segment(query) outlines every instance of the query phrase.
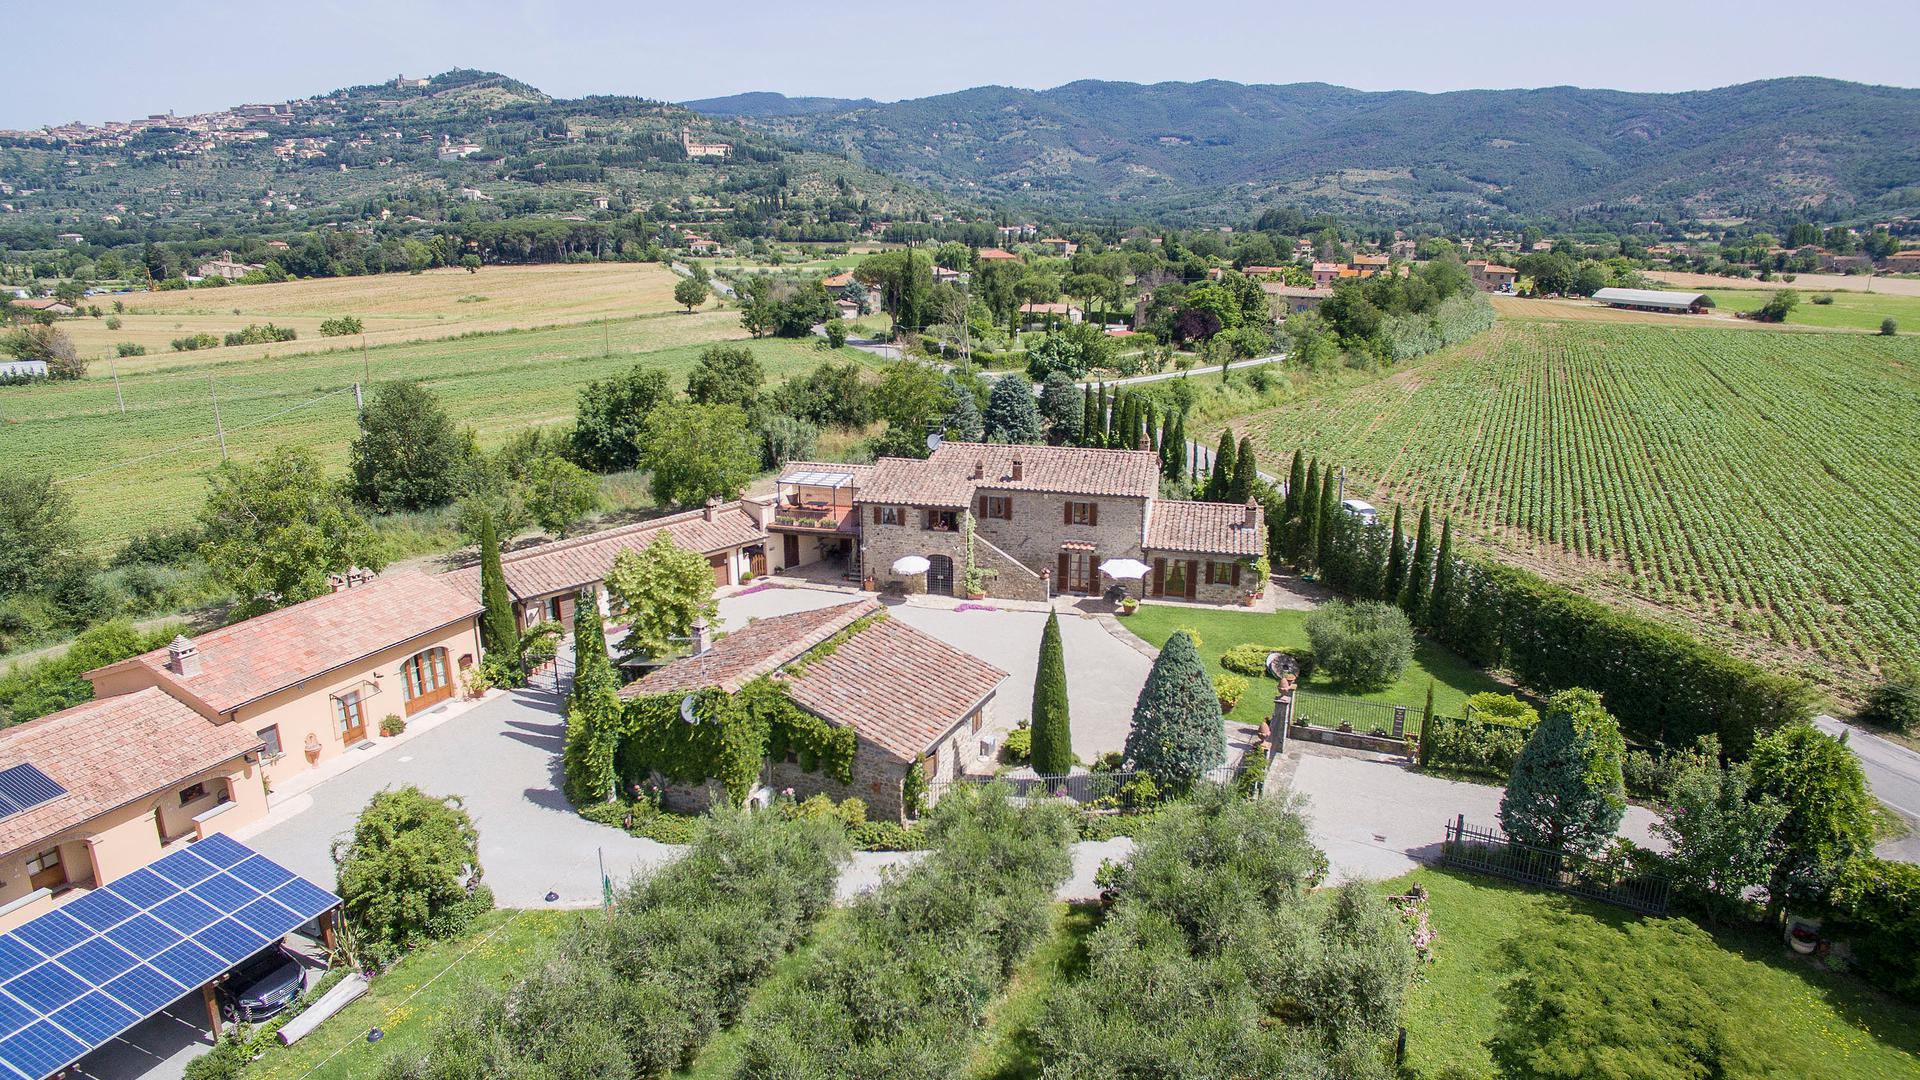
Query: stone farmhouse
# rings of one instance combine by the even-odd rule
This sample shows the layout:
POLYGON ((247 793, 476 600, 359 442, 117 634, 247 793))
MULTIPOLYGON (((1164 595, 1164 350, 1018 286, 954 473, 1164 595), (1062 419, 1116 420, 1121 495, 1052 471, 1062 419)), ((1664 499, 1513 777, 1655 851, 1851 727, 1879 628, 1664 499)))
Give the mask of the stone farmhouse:
POLYGON ((1057 593, 1099 595, 1119 583, 1136 595, 1235 605, 1262 587, 1253 566, 1266 551, 1266 531, 1260 506, 1171 500, 1159 497, 1160 462, 1155 451, 947 442, 925 459, 881 458, 869 467, 793 462, 780 475, 769 533, 780 537, 779 566, 792 568, 827 559, 871 589, 964 594, 967 566, 983 571, 982 595, 1007 599, 1044 600, 1057 593), (1116 582, 1098 569, 1108 559, 1137 559, 1153 568, 1143 583, 1116 582), (917 574, 895 573, 893 565, 910 555, 928 559, 929 569, 917 574))
MULTIPOLYGON (((873 819, 900 820, 904 812, 902 786, 914 762, 924 760, 923 775, 931 785, 949 781, 995 756, 993 733, 982 732, 987 707, 1008 673, 886 615, 878 601, 868 598, 845 604, 758 620, 710 644, 697 629, 692 654, 664 666, 623 688, 620 697, 629 701, 661 695, 685 696, 715 688, 733 695, 757 678, 766 677, 783 684, 794 704, 832 724, 853 729, 856 741, 849 783, 803 766, 795 754, 765 762, 755 802, 788 788, 800 799, 823 793, 837 800, 861 797, 873 819)), ((666 785, 666 800, 676 808, 702 808, 716 793, 709 785, 666 785)))

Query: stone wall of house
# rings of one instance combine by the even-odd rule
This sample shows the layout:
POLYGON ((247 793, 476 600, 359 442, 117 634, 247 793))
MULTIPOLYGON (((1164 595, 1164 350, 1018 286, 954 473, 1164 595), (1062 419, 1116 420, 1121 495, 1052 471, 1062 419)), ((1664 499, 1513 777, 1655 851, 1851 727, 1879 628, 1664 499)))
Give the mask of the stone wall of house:
POLYGON ((982 488, 980 494, 1009 497, 1012 501, 1012 519, 980 518, 977 523, 977 534, 1036 572, 1057 573, 1058 557, 1064 542, 1092 542, 1096 562, 1114 558, 1139 558, 1147 503, 1145 499, 1050 494, 982 488), (1068 501, 1097 503, 1098 525, 1065 524, 1064 506, 1068 501))
MULTIPOLYGON (((1194 561, 1197 565, 1197 583, 1193 602, 1225 605, 1240 605, 1248 592, 1257 590, 1261 585, 1254 575, 1251 559, 1237 559, 1217 555, 1211 556, 1151 550, 1146 553, 1145 560, 1150 566, 1156 558, 1165 558, 1169 568, 1166 576, 1172 577, 1172 564, 1177 561, 1194 561), (1210 561, 1219 564, 1240 563, 1240 585, 1226 584, 1208 584, 1207 569, 1210 561)), ((1181 600, 1185 597, 1168 593, 1167 599, 1181 600)))
POLYGON ((911 507, 907 515, 909 523, 904 525, 873 525, 871 507, 863 507, 862 540, 865 566, 874 579, 876 588, 882 591, 922 592, 925 586, 925 574, 897 575, 890 569, 899 558, 911 555, 927 556, 944 555, 952 560, 956 592, 960 587, 966 561, 964 532, 958 530, 947 532, 921 529, 922 511, 911 507))
POLYGON ((1049 597, 1050 581, 999 548, 977 532, 974 545, 974 559, 976 565, 990 572, 984 583, 984 591, 987 597, 1045 602, 1049 597))
POLYGON ((855 796, 866 802, 869 820, 903 820, 902 785, 909 764, 862 738, 857 742, 851 772, 852 782, 844 785, 824 771, 808 771, 796 763, 781 761, 770 763, 770 787, 778 794, 791 788, 794 798, 801 800, 821 793, 838 802, 855 796))

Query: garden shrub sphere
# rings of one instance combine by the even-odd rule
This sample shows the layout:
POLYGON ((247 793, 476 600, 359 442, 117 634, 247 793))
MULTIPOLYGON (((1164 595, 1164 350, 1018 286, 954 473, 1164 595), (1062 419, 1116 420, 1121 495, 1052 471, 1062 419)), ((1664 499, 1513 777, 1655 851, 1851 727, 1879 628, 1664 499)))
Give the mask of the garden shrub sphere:
POLYGON ((1414 643, 1411 623, 1405 613, 1395 605, 1370 601, 1352 602, 1338 601, 1318 607, 1305 618, 1305 627, 1320 668, 1336 683, 1357 690, 1378 690, 1392 683, 1411 664, 1414 643))

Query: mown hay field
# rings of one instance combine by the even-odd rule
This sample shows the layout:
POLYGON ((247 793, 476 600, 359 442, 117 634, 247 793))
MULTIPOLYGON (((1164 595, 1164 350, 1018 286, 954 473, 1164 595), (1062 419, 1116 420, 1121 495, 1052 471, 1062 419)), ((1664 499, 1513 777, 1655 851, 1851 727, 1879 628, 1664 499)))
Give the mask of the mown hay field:
POLYGON ((224 347, 201 354, 174 352, 171 341, 197 333, 223 334, 266 322, 297 331, 298 339, 272 346, 274 356, 359 345, 362 337, 325 338, 319 330, 322 321, 346 315, 361 319, 369 346, 444 337, 466 333, 559 325, 671 311, 674 275, 660 264, 593 264, 487 267, 474 274, 454 267, 410 274, 314 279, 282 283, 96 296, 85 301, 102 309, 102 317, 63 320, 60 324, 84 356, 95 358, 110 354, 121 341, 145 346, 148 355, 119 361, 122 373, 172 365, 199 356, 260 355, 262 346, 224 347), (122 322, 117 330, 106 326, 110 314, 122 322), (124 312, 113 312, 115 300, 124 305, 124 312))
MULTIPOLYGON (((120 372, 121 413, 114 381, 101 363, 83 381, 0 388, 0 469, 51 470, 74 496, 88 545, 103 552, 141 530, 190 520, 203 500, 208 472, 222 459, 213 406, 216 398, 228 455, 247 460, 283 444, 312 448, 333 471, 343 469, 357 428, 353 384, 414 378, 436 394, 459 424, 475 429, 483 445, 496 444, 518 429, 571 423, 580 387, 638 364, 664 369, 679 386, 707 343, 744 338, 735 312, 715 310, 690 316, 670 312, 619 320, 394 344, 285 355, 268 345, 195 353, 161 367, 120 372)), ((813 342, 769 339, 751 343, 772 382, 811 367, 830 355, 813 342)), ((864 359, 866 354, 842 349, 832 359, 864 359)))
POLYGON ((1346 468, 1348 488, 1385 506, 1431 499, 1486 547, 1601 595, 1636 599, 1689 617, 1711 635, 1769 659, 1802 664, 1815 676, 1877 668, 1895 658, 1920 661, 1920 531, 1913 526, 1913 495, 1920 490, 1920 341, 1855 334, 1781 334, 1573 322, 1502 322, 1475 342, 1422 359, 1378 380, 1301 398, 1254 418, 1276 463, 1299 447, 1346 468))

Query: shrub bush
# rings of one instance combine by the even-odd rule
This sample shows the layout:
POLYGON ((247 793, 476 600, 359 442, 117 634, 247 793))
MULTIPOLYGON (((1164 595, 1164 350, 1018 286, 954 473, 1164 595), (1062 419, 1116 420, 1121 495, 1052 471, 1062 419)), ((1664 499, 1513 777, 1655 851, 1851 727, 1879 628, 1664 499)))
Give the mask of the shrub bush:
POLYGON ((474 917, 492 907, 492 895, 482 883, 475 828, 457 796, 434 798, 411 786, 376 793, 359 816, 350 835, 335 841, 333 853, 345 915, 354 925, 363 963, 382 968, 419 943, 460 934, 474 917))
POLYGON ((1031 756, 1032 729, 1024 722, 1008 734, 1002 747, 1002 758, 1005 762, 1017 765, 1029 763, 1031 756))
POLYGON ((1889 670, 1869 693, 1866 703, 1856 716, 1860 721, 1901 733, 1911 733, 1920 728, 1920 672, 1906 669, 1889 670))
POLYGON ((329 337, 345 336, 363 333, 363 323, 358 317, 350 316, 341 316, 324 320, 320 325, 319 330, 322 336, 329 337))
POLYGON ((1405 613, 1395 605, 1370 601, 1350 602, 1338 601, 1317 607, 1304 621, 1318 663, 1336 683, 1359 690, 1380 689, 1390 684, 1402 674, 1411 661, 1413 650, 1412 626, 1405 613))
POLYGON ((1920 866, 1868 856, 1853 860, 1842 873, 1834 893, 1833 902, 1838 924, 1834 930, 1849 941, 1857 971, 1871 983, 1910 1000, 1920 999, 1920 866))
POLYGON ((1212 683, 1223 712, 1229 712, 1236 707, 1250 685, 1247 679, 1238 675, 1227 673, 1213 675, 1212 683))
POLYGON ((1232 647, 1225 652, 1220 659, 1220 665, 1228 671, 1253 678, 1266 674, 1266 659, 1269 654, 1283 650, 1268 646, 1252 643, 1243 643, 1232 647))
POLYGON ((1469 717, 1506 724, 1530 730, 1540 719, 1536 709, 1515 695, 1484 691, 1470 696, 1468 700, 1469 717))
POLYGON ((378 729, 383 737, 393 737, 405 732, 407 725, 405 719, 398 714, 390 713, 383 718, 378 729))
POLYGON ((1494 719, 1466 719, 1436 716, 1421 729, 1420 740, 1421 765, 1505 779, 1511 773, 1513 765, 1526 742, 1530 729, 1494 719))

